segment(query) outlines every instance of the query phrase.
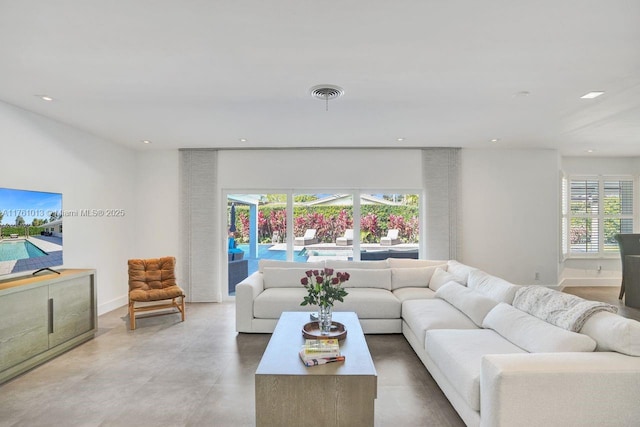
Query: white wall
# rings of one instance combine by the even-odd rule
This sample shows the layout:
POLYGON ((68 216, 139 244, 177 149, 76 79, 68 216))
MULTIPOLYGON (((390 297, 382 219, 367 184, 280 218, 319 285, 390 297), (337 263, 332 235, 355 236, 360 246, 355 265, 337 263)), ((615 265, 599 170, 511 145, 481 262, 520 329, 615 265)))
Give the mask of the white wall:
MULTIPOLYGON (((559 254, 558 232, 559 222, 559 158, 555 150, 463 150, 461 163, 462 255, 461 260, 516 283, 557 285, 559 254), (539 273, 539 280, 535 280, 535 272, 539 273)), ((421 150, 290 150, 254 151, 220 151, 219 181, 221 189, 310 188, 369 188, 373 189, 422 188, 421 150)))
POLYGON ((518 284, 558 285, 559 245, 559 158, 555 150, 484 150, 462 149, 461 199, 462 209, 462 261, 518 284), (535 280, 535 273, 539 273, 539 280, 535 280))
MULTIPOLYGON (((135 204, 136 218, 134 238, 135 242, 135 253, 137 258, 155 258, 165 256, 178 256, 178 248, 180 248, 179 185, 179 150, 163 150, 161 151, 138 152, 136 156, 135 191, 135 204)), ((177 267, 176 274, 181 270, 177 267)))
POLYGON ((219 173, 218 177, 221 189, 314 189, 373 189, 378 190, 408 188, 418 189, 422 187, 421 150, 342 150, 295 149, 291 150, 235 150, 219 151, 219 173))
MULTIPOLYGON (((619 256, 612 257, 593 257, 571 258, 564 261, 561 265, 561 282, 563 286, 620 286, 621 280, 621 262, 619 256)), ((635 177, 638 184, 637 178, 640 173, 640 158, 634 157, 600 157, 591 156, 587 157, 563 157, 561 168, 566 175, 631 175, 635 177)), ((634 221, 635 232, 640 232, 640 226, 637 216, 634 221)), ((636 196, 640 194, 637 188, 634 193, 636 196)))
POLYGON ((63 124, 0 102, 0 133, 1 149, 0 187, 56 192, 63 193, 63 209, 67 214, 86 209, 124 209, 125 217, 92 217, 66 216, 63 223, 64 243, 64 268, 93 268, 97 270, 99 314, 110 310, 126 303, 127 283, 127 260, 134 253, 132 247, 135 219, 135 157, 133 152, 63 124))
MULTIPOLYGON (((179 155, 178 150, 135 152, 60 123, 0 102, 0 138, 2 142, 0 177, 0 186, 63 193, 64 211, 71 212, 86 209, 123 209, 126 215, 120 218, 66 217, 64 224, 64 261, 67 268, 95 268, 98 272, 98 294, 99 314, 126 304, 127 284, 126 259, 152 257, 175 254, 179 258, 183 256, 179 228, 179 155)), ((498 151, 462 150, 462 177, 461 182, 463 261, 518 283, 531 283, 536 271, 540 273, 540 284, 557 284, 558 240, 558 160, 555 151, 498 151)), ((238 189, 338 189, 343 188, 389 190, 422 187, 421 150, 416 149, 401 150, 224 150, 219 153, 218 191, 238 189)))

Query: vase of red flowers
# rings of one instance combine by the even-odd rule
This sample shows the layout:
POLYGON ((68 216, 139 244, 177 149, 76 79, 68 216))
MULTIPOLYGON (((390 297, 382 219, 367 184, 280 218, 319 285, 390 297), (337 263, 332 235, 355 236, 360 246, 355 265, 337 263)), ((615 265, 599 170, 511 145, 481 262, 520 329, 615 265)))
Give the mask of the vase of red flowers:
POLYGON ((308 293, 304 298, 301 304, 302 306, 311 305, 318 305, 319 327, 323 335, 329 334, 332 323, 332 309, 335 301, 343 302, 348 293, 343 287, 343 283, 349 280, 349 274, 345 272, 335 272, 330 268, 326 268, 321 270, 309 270, 305 272, 305 276, 301 280, 301 284, 307 289, 308 293))

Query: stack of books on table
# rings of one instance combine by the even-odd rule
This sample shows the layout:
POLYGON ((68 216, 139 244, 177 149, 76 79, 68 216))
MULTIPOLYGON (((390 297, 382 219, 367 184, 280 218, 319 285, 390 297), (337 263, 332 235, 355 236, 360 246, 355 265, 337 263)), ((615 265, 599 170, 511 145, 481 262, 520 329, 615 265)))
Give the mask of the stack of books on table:
POLYGON ((334 362, 345 361, 345 356, 341 355, 338 339, 320 339, 322 340, 307 339, 301 349, 299 354, 301 359, 306 366, 314 366, 334 362))

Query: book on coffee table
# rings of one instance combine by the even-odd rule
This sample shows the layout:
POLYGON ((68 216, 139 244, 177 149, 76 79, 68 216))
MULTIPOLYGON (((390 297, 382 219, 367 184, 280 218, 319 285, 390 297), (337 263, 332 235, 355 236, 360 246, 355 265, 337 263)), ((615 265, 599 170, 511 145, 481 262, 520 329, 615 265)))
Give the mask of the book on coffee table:
POLYGON ((338 339, 325 339, 321 340, 307 339, 301 349, 299 353, 301 359, 306 366, 315 366, 333 362, 344 361, 345 357, 341 354, 338 339))
POLYGON ((299 354, 301 359, 305 365, 309 367, 312 366, 323 365, 328 363, 345 361, 345 356, 341 355, 342 356, 324 357, 319 357, 312 355, 306 355, 302 349, 299 354))
POLYGON ((316 357, 326 358, 327 357, 337 357, 341 355, 340 350, 339 341, 336 339, 306 339, 302 349, 305 355, 312 355, 316 357))

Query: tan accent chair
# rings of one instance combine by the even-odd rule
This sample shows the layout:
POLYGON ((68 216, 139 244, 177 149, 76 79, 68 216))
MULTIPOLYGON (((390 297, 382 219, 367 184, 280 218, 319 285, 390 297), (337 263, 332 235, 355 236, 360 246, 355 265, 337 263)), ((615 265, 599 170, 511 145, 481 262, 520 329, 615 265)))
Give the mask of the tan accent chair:
MULTIPOLYGON (((140 312, 163 310, 175 308, 181 313, 182 321, 185 321, 185 297, 183 289, 176 284, 175 273, 175 257, 163 257, 155 259, 134 259, 128 260, 129 287, 129 314, 131 331, 136 329, 135 313, 140 312), (150 303, 153 302, 164 302, 159 304, 144 304, 136 307, 135 303, 150 303)), ((155 314, 153 315, 175 314, 175 310, 155 314)))

